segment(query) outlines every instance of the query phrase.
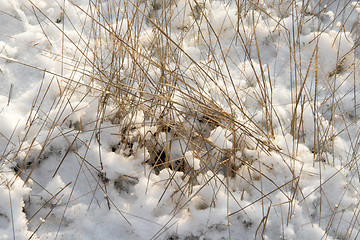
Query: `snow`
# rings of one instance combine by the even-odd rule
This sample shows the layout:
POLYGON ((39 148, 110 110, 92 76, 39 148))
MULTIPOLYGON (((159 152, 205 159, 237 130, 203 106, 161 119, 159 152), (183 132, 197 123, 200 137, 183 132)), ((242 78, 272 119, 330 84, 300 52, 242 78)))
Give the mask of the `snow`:
POLYGON ((357 239, 359 232, 360 175, 357 162, 359 151, 359 37, 358 33, 360 8, 356 1, 277 1, 186 0, 168 1, 100 1, 0 0, 0 239, 230 239, 357 239))

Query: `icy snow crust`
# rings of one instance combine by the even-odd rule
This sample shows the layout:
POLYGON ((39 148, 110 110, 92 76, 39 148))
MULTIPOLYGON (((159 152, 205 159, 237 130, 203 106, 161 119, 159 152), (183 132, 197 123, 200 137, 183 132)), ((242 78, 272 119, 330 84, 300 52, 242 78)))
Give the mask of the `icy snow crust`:
POLYGON ((161 1, 100 1, 0 0, 0 151, 1 155, 0 190, 0 239, 188 239, 310 239, 356 239, 359 233, 359 194, 358 145, 359 135, 358 112, 359 40, 358 29, 360 6, 354 1, 225 1, 201 1, 185 0, 169 1, 165 7, 161 1), (123 68, 117 70, 126 83, 105 85, 107 80, 117 77, 110 72, 116 68, 111 56, 117 57, 136 38, 137 45, 125 54, 123 68), (148 100, 162 92, 172 92, 168 97, 175 106, 164 116, 165 103, 153 109, 148 100), (118 39, 98 25, 125 36, 132 23, 140 20, 133 16, 144 18, 131 39, 118 39), (163 45, 159 39, 166 39, 170 54, 165 64, 166 72, 161 71, 163 45), (137 106, 122 99, 120 89, 137 99, 143 93, 137 106), (164 75, 170 82, 156 87, 149 83, 141 85, 147 78, 162 81, 164 75), (143 67, 142 74, 130 76, 129 71, 143 67), (173 83, 175 74, 181 76, 173 87, 162 91, 173 83), (193 95, 188 95, 184 89, 191 89, 193 95), (122 107, 127 114, 117 114, 122 107))

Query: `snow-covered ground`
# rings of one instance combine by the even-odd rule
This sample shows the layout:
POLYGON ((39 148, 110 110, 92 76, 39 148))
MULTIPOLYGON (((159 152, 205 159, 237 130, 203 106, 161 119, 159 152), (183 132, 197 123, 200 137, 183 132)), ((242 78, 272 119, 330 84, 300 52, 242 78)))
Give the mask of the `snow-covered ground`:
POLYGON ((325 0, 154 0, 150 1, 76 0, 0 0, 0 239, 293 239, 357 239, 360 230, 359 155, 359 67, 360 49, 359 26, 360 2, 348 0, 329 1, 325 0))

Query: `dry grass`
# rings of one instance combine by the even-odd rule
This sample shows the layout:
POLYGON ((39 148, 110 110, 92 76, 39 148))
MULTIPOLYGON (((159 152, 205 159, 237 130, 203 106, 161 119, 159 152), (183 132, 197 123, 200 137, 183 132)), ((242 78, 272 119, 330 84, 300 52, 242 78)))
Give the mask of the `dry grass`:
MULTIPOLYGON (((62 34, 62 48, 58 56, 54 55, 62 66, 59 73, 44 71, 44 82, 33 104, 23 138, 16 144, 12 136, 7 140, 12 149, 2 154, 2 158, 13 167, 16 173, 13 182, 19 177, 46 192, 46 183, 33 177, 33 172, 54 153, 59 160, 52 173, 51 179, 60 171, 70 155, 79 168, 74 179, 55 194, 49 192, 51 198, 43 203, 35 213, 27 213, 28 221, 35 234, 43 223, 32 222, 36 214, 47 220, 58 204, 60 193, 69 187, 70 193, 68 199, 62 200, 63 214, 54 224, 58 224, 58 230, 65 224, 67 207, 82 196, 72 196, 79 178, 85 177, 89 185, 83 196, 94 196, 90 204, 98 203, 98 191, 107 198, 108 207, 117 210, 130 225, 129 214, 118 208, 107 189, 113 185, 120 191, 128 190, 139 182, 138 174, 144 174, 148 177, 167 171, 170 177, 164 180, 164 189, 159 201, 170 191, 176 206, 166 224, 160 226, 153 239, 162 238, 177 216, 197 195, 204 188, 212 184, 213 200, 210 205, 200 204, 199 209, 214 208, 218 192, 224 188, 229 202, 236 201, 237 210, 227 209, 228 237, 231 238, 231 218, 244 214, 250 206, 261 202, 263 216, 255 229, 254 238, 262 238, 266 232, 267 222, 272 208, 281 209, 282 238, 285 238, 285 229, 291 221, 298 203, 308 210, 309 224, 326 225, 329 234, 336 237, 338 225, 348 224, 347 233, 340 236, 347 240, 358 228, 358 207, 354 208, 354 217, 351 223, 343 223, 339 208, 342 198, 334 206, 323 188, 343 171, 347 171, 349 181, 341 195, 345 196, 347 190, 353 188, 351 181, 360 175, 357 164, 359 134, 356 129, 358 117, 357 89, 358 61, 355 53, 358 41, 345 53, 338 51, 333 71, 321 64, 321 37, 332 24, 341 20, 344 30, 350 1, 335 1, 327 3, 328 7, 338 4, 334 19, 325 25, 320 20, 315 26, 307 26, 308 22, 325 12, 325 1, 303 1, 302 7, 293 1, 266 1, 263 5, 255 1, 228 1, 215 6, 225 9, 224 21, 214 23, 215 16, 209 11, 210 1, 147 1, 136 0, 132 1, 90 1, 86 8, 70 1, 67 6, 58 5, 62 10, 61 18, 53 19, 34 4, 33 10, 39 20, 53 26, 62 34), (147 156, 143 164, 144 173, 130 172, 117 178, 108 178, 102 152, 105 145, 101 137, 102 131, 110 131, 119 141, 111 146, 113 152, 128 158, 142 153, 147 156), (283 83, 277 78, 288 72, 290 95, 289 102, 279 103, 276 89, 283 83), (305 172, 303 159, 298 158, 305 144, 312 152, 315 173, 305 172), (89 121, 74 118, 77 112, 83 111, 85 102, 97 106, 95 117, 89 121), (301 178, 310 178, 319 180, 316 188, 309 193, 304 193, 300 183, 301 178), (269 159, 274 155, 290 177, 284 181, 273 174, 277 165, 269 159), (347 137, 351 144, 348 152, 339 157, 337 137, 347 137), (211 136, 219 128, 224 132, 230 145, 221 147, 211 136), (324 179, 322 175, 326 166, 338 166, 338 158, 342 158, 341 169, 324 179), (308 27, 319 34, 305 44, 300 37, 308 27), (88 161, 88 153, 94 144, 98 146, 98 162, 88 161), (282 56, 285 48, 288 55, 287 61, 279 60, 280 66, 268 60, 271 55, 282 56), (52 87, 59 88, 60 95, 49 105, 48 92, 52 87), (243 205, 243 196, 248 191, 259 197, 249 204, 243 205), (316 216, 309 210, 314 202, 309 198, 319 192, 316 216), (240 182, 244 186, 240 200, 232 189, 240 182), (286 198, 283 202, 273 204, 272 196, 279 192, 286 198), (67 142, 66 151, 54 148, 59 138, 67 142), (83 17, 77 19, 69 18, 67 12, 70 8, 83 17), (334 210, 331 216, 322 216, 322 208, 334 210), (289 112, 287 120, 278 110, 284 106, 289 112), (280 135, 289 140, 281 147, 277 140, 280 135), (349 98, 353 99, 354 106, 346 107, 349 98), (271 26, 269 32, 262 30, 264 24, 271 26), (184 175, 180 180, 174 175, 181 171, 184 175), (191 160, 199 159, 199 166, 195 167, 191 160), (287 16, 291 16, 290 24, 283 21, 287 16), (229 12, 231 8, 236 8, 238 13, 229 12), (151 171, 147 172, 147 165, 151 165, 151 171)), ((345 36, 340 30, 335 37, 334 48, 338 49, 345 36)), ((348 32, 358 39, 358 25, 348 32)), ((42 28, 50 44, 52 39, 42 28)))

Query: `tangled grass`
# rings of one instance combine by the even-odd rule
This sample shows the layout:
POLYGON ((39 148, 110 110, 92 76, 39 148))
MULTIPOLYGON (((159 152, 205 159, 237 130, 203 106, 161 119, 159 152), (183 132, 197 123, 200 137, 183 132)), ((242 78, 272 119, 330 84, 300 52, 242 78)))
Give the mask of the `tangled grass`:
MULTIPOLYGON (((216 208, 218 199, 226 197, 226 229, 216 230, 227 233, 226 237, 238 239, 235 218, 247 228, 252 229, 251 236, 258 238, 272 237, 270 219, 282 219, 275 235, 285 239, 296 238, 286 230, 289 224, 296 224, 296 208, 303 207, 309 226, 319 225, 324 230, 323 237, 350 239, 358 234, 358 205, 343 203, 348 195, 359 200, 356 180, 360 175, 357 167, 358 153, 358 62, 358 25, 349 25, 358 6, 348 1, 241 1, 157 0, 109 1, 91 1, 86 5, 71 1, 59 3, 60 13, 55 18, 30 0, 30 5, 41 26, 45 37, 44 44, 52 45, 54 36, 46 32, 47 27, 58 34, 62 48, 58 52, 46 51, 52 58, 56 58, 60 67, 58 72, 41 69, 44 73, 43 83, 34 102, 25 131, 17 148, 3 154, 3 158, 15 170, 14 183, 20 176, 26 184, 33 184, 34 192, 47 191, 47 184, 74 160, 80 167, 73 181, 64 186, 44 202, 34 207, 29 196, 24 206, 33 237, 44 223, 33 217, 41 215, 44 220, 56 209, 62 192, 70 188, 71 192, 54 224, 67 225, 66 211, 80 196, 73 197, 78 180, 83 175, 88 183, 87 190, 82 190, 83 196, 93 196, 90 205, 99 193, 105 196, 108 208, 117 210, 130 225, 129 216, 118 205, 109 188, 131 195, 143 176, 150 182, 158 178, 162 191, 154 208, 161 208, 160 203, 168 198, 174 203, 168 221, 160 225, 152 237, 174 239, 177 235, 169 230, 181 213, 192 204, 198 211, 216 208), (111 168, 115 165, 106 160, 107 151, 118 155, 120 165, 132 160, 134 165, 120 174, 111 168), (50 175, 41 180, 36 172, 43 162, 52 157, 58 160, 50 175), (343 177, 346 181, 335 197, 328 186, 333 181, 340 181, 343 177), (261 207, 261 216, 252 216, 246 211, 253 206, 261 207), (57 90, 58 96, 50 103, 48 93, 57 90), (199 193, 203 191, 210 195, 209 199, 199 193), (274 210, 278 217, 271 215, 274 210), (75 13, 80 17, 74 20, 75 13)), ((144 192, 151 191, 150 184, 144 192)))

